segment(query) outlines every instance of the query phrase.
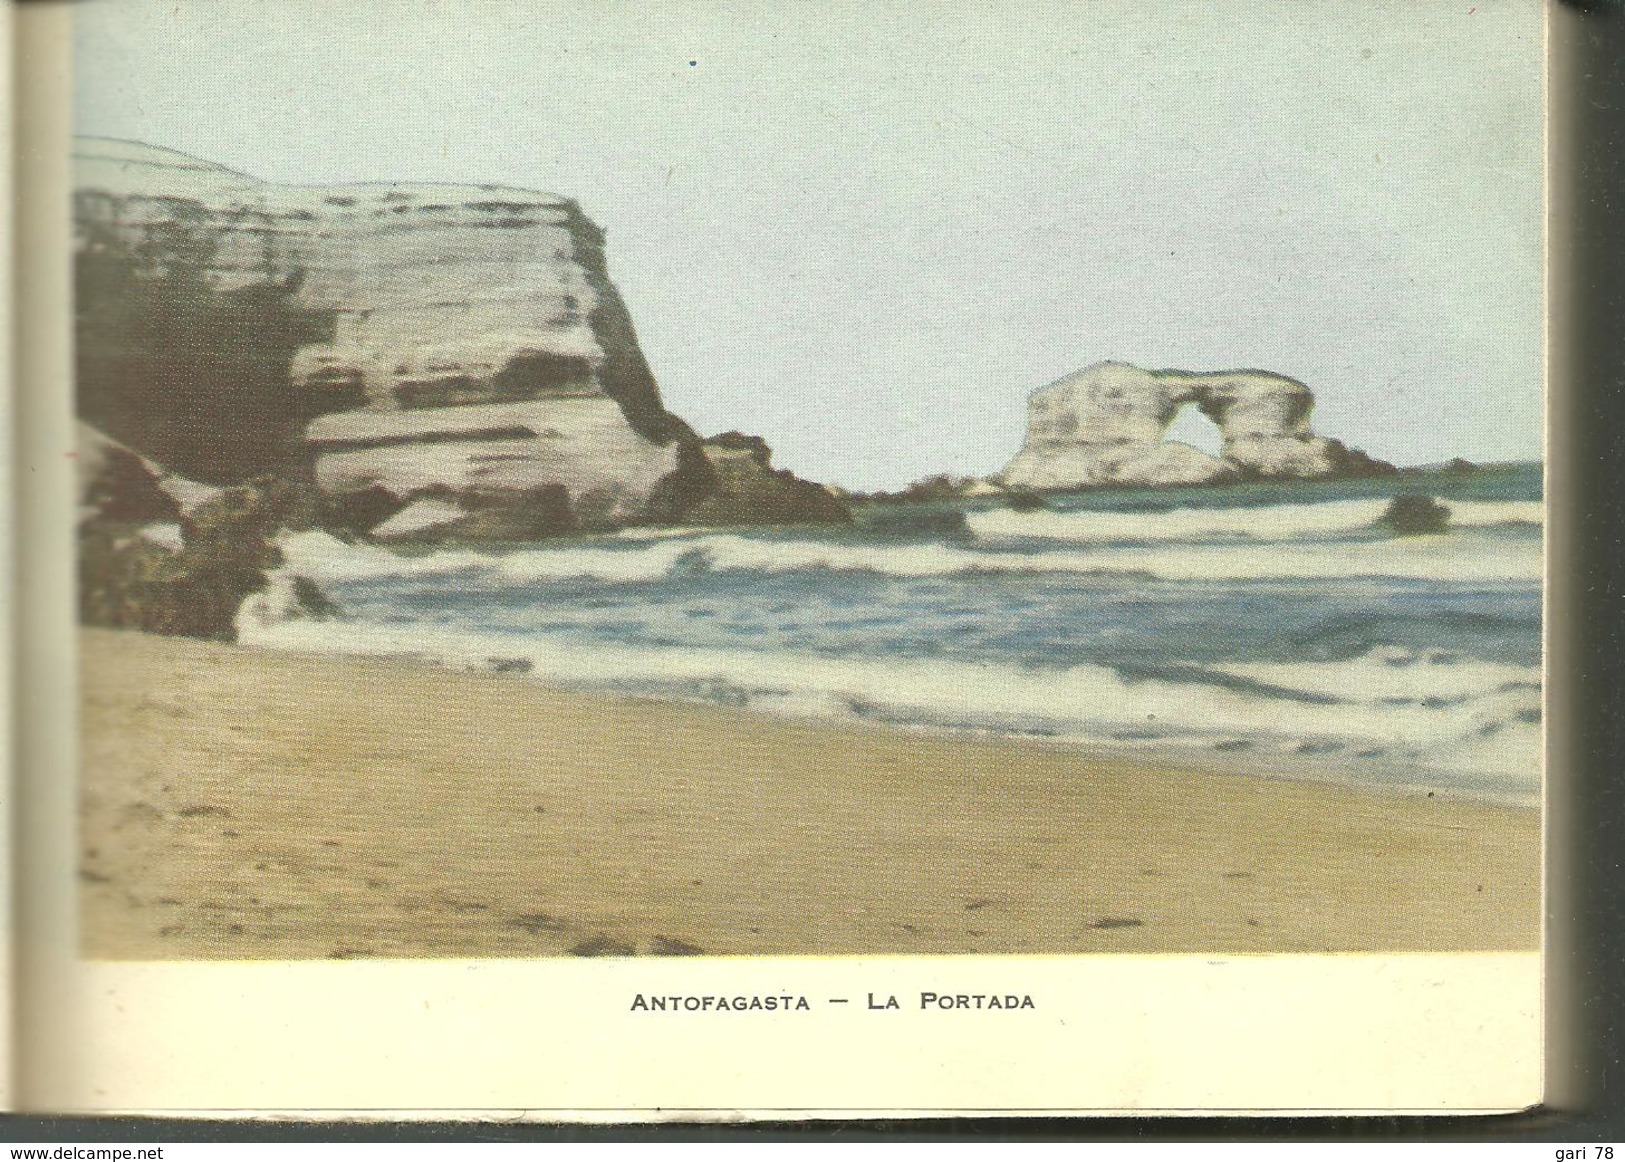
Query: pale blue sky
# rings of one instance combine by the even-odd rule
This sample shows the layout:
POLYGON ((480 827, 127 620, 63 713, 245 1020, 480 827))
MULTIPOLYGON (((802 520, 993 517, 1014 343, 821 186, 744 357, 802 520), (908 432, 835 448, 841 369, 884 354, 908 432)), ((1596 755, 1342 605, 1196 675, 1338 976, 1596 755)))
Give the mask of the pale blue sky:
POLYGON ((1317 390, 1317 428, 1394 461, 1538 458, 1541 442, 1542 8, 1538 1, 1042 2, 910 2, 512 3, 501 0, 96 0, 78 5, 78 129, 175 148, 275 181, 497 181, 571 195, 610 233, 609 260, 669 406, 706 433, 735 427, 767 436, 783 464, 816 478, 862 487, 896 485, 932 471, 993 472, 1018 449, 1030 390, 1101 358, 1203 370, 1249 365, 1292 374, 1317 390))

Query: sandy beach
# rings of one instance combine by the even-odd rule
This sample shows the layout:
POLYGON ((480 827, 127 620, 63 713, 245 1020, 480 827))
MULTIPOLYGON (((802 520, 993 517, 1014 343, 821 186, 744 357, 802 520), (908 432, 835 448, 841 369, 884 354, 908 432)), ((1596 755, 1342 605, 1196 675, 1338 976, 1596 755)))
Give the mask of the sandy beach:
POLYGON ((276 654, 190 640, 88 629, 82 636, 81 945, 87 957, 121 959, 551 956, 565 954, 818 954, 1414 951, 1532 949, 1539 940, 1540 831, 1538 811, 1197 771, 1162 770, 1031 743, 938 738, 885 728, 835 728, 730 710, 556 691, 518 676, 469 674, 409 663, 276 654))

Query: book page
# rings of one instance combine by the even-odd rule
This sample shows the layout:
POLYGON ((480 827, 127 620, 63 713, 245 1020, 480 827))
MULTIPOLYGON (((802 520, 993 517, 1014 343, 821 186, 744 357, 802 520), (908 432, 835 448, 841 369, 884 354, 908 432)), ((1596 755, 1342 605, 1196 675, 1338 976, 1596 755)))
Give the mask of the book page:
POLYGON ((1544 14, 1538 6, 1334 5, 1145 12, 1138 6, 607 6, 580 13, 521 4, 179 5, 93 2, 20 13, 26 55, 24 505, 23 1107, 38 1110, 572 1119, 976 1113, 1503 1112, 1541 1100, 1544 466, 1544 14))

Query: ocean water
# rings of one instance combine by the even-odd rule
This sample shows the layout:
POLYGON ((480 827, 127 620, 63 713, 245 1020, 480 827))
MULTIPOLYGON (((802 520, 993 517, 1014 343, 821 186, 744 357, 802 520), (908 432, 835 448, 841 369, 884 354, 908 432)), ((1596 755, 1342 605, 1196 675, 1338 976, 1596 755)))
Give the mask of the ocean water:
POLYGON ((1017 513, 994 501, 864 509, 853 529, 732 531, 666 529, 493 548, 400 553, 308 532, 284 538, 288 572, 312 577, 345 611, 337 623, 244 616, 242 639, 263 647, 426 657, 452 665, 523 672, 553 684, 724 704, 784 715, 1034 738, 1164 758, 1205 770, 1323 779, 1510 801, 1532 801, 1540 786, 1542 503, 1538 464, 1458 476, 1081 493, 1050 498, 1049 510, 1017 513), (1390 497, 1425 491, 1451 508, 1450 532, 1399 538, 1377 523, 1390 497))

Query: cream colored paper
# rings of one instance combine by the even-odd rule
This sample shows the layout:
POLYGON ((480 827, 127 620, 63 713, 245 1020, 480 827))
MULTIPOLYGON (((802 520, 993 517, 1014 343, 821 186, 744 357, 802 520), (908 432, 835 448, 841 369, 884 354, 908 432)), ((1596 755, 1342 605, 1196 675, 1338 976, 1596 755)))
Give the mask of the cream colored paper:
POLYGON ((67 325, 67 5, 17 9, 24 66, 18 150, 27 184, 18 256, 28 274, 21 303, 23 618, 22 893, 18 1105, 48 1111, 302 1111, 314 1116, 561 1116, 609 1120, 733 1114, 814 1116, 892 1112, 1508 1111, 1541 1098, 1541 957, 1533 954, 1420 956, 784 958, 683 960, 146 964, 85 962, 75 957, 73 651, 67 325), (636 996, 806 996, 808 1012, 645 1012, 632 1009, 636 996), (922 992, 1032 996, 1033 1009, 950 1011, 919 1006, 922 992), (869 996, 898 998, 899 1010, 869 1009, 869 996))

